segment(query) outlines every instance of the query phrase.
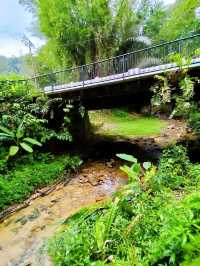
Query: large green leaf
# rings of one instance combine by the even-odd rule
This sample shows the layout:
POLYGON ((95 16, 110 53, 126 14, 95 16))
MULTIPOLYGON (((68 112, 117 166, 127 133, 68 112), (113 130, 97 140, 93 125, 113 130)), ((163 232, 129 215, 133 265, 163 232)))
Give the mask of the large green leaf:
POLYGON ((136 172, 131 169, 131 168, 126 165, 122 166, 119 168, 125 173, 129 176, 127 177, 131 177, 133 181, 134 180, 137 180, 137 176, 136 172))
POLYGON ((0 133, 0 137, 7 138, 12 138, 11 135, 10 135, 6 133, 0 133))
POLYGON ((25 141, 34 145, 40 146, 41 148, 42 144, 41 143, 34 139, 30 138, 24 138, 23 141, 25 141))
POLYGON ((24 131, 22 127, 23 126, 19 126, 16 133, 16 137, 19 139, 23 137, 24 133, 24 131))
POLYGON ((12 131, 5 127, 1 126, 0 125, 0 130, 9 135, 12 137, 16 136, 15 135, 12 131))
POLYGON ((13 156, 16 155, 19 150, 19 147, 17 146, 10 146, 9 151, 9 156, 13 156))
POLYGON ((131 166, 131 170, 132 170, 137 174, 139 174, 141 170, 141 167, 139 163, 136 163, 131 166))
POLYGON ((144 169, 147 170, 152 167, 150 166, 152 165, 151 162, 144 162, 143 165, 144 169))
POLYGON ((26 143, 25 142, 21 142, 20 145, 24 150, 30 153, 34 152, 33 151, 32 147, 26 143))
POLYGON ((115 155, 121 159, 134 163, 137 163, 137 159, 131 155, 123 154, 117 154, 115 155))

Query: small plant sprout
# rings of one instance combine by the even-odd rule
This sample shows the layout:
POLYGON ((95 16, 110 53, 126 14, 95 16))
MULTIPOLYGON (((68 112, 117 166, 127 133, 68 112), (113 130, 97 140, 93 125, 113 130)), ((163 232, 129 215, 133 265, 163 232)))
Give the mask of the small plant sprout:
POLYGON ((139 178, 144 174, 144 171, 146 171, 150 169, 152 165, 151 164, 150 162, 145 162, 141 165, 135 157, 131 155, 123 154, 117 154, 116 156, 121 159, 133 164, 131 166, 125 165, 121 166, 120 169, 128 175, 130 184, 131 183, 134 182, 140 182, 139 178))

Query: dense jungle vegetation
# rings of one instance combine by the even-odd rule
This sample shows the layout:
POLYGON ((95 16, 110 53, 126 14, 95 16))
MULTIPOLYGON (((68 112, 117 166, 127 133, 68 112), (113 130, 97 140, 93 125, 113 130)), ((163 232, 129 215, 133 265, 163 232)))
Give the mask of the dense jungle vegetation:
MULTIPOLYGON (((157 165, 147 162, 139 162, 135 155, 117 154, 117 158, 127 162, 120 168, 127 176, 128 182, 107 201, 81 210, 66 220, 61 230, 47 242, 45 247, 55 266, 99 266, 103 265, 120 266, 145 266, 150 265, 159 266, 163 265, 200 266, 200 164, 192 162, 188 155, 187 146, 184 142, 165 149, 157 165)), ((34 73, 43 74, 52 70, 81 65, 162 42, 199 32, 200 22, 194 15, 196 9, 200 4, 200 0, 177 0, 173 5, 166 5, 163 1, 155 0, 53 0, 19 0, 35 16, 34 30, 35 34, 42 34, 46 39, 46 43, 32 59, 27 56, 27 65, 30 59, 34 61, 34 73)), ((24 201, 40 188, 52 184, 78 168, 83 163, 80 157, 69 153, 67 144, 73 143, 74 137, 71 131, 73 126, 71 116, 74 108, 72 103, 59 97, 55 98, 47 97, 42 91, 42 84, 31 81, 17 81, 25 78, 15 73, 0 78, 0 212, 13 205, 24 201), (61 114, 58 118, 56 112, 59 108, 61 114), (66 146, 65 151, 58 149, 66 146)), ((169 118, 180 118, 185 120, 198 146, 200 135, 200 119, 199 102, 195 100, 196 90, 199 86, 199 78, 190 76, 187 66, 193 59, 183 54, 172 54, 171 58, 180 68, 174 76, 172 73, 156 76, 155 85, 150 88, 153 94, 151 104, 155 114, 166 107, 171 106, 169 118)), ((158 135, 167 123, 151 116, 138 118, 135 128, 130 126, 134 121, 131 115, 124 111, 116 110, 108 116, 104 116, 110 123, 115 122, 119 125, 105 134, 147 136, 158 135)), ((98 125, 98 113, 94 112, 91 117, 98 125)), ((78 111, 82 114, 85 110, 81 105, 78 111)), ((200 55, 198 48, 194 56, 200 55)))
POLYGON ((200 232, 199 228, 200 222, 200 195, 199 190, 200 180, 199 176, 200 170, 200 165, 191 163, 187 155, 186 149, 181 146, 177 146, 165 150, 159 164, 158 169, 154 166, 147 162, 141 164, 132 156, 128 156, 124 154, 120 154, 117 156, 129 162, 120 169, 129 176, 129 183, 114 195, 113 199, 103 204, 84 209, 73 216, 66 220, 66 224, 65 229, 58 233, 48 242, 48 251, 52 258, 55 265, 128 265, 180 265, 197 266, 200 262, 200 232))
POLYGON ((71 141, 72 137, 68 130, 70 121, 66 114, 68 113, 71 107, 64 103, 64 109, 66 113, 60 125, 56 128, 50 125, 53 120, 54 113, 53 109, 61 103, 62 99, 49 99, 37 91, 31 84, 11 83, 2 81, 1 85, 0 98, 1 105, 0 112, 0 142, 1 140, 0 157, 0 210, 12 204, 21 202, 28 197, 38 188, 51 183, 65 172, 75 168, 81 164, 80 158, 67 155, 54 155, 49 147, 51 139, 57 139, 61 141, 71 141), (51 118, 48 117, 51 113, 51 118))

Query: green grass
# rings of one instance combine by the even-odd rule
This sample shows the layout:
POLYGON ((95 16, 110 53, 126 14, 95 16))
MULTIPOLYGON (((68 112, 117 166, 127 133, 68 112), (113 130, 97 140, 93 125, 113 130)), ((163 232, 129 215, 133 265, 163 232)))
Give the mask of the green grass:
POLYGON ((114 135, 128 137, 135 137, 156 136, 160 134, 163 129, 167 126, 167 122, 154 117, 146 117, 137 115, 130 114, 124 111, 115 110, 111 112, 110 111, 104 112, 90 112, 90 119, 92 124, 98 128, 97 133, 108 135, 114 135))
POLYGON ((165 266, 199 266, 200 258, 200 194, 199 190, 200 182, 199 176, 200 172, 200 165, 195 165, 190 162, 185 148, 181 146, 176 146, 165 150, 157 168, 153 166, 146 171, 137 172, 141 165, 137 163, 130 165, 130 162, 122 168, 128 173, 129 180, 128 184, 124 186, 113 195, 112 200, 87 208, 82 209, 77 213, 67 219, 63 225, 60 232, 57 232, 54 237, 49 240, 47 244, 46 249, 51 258, 53 265, 88 266, 165 266), (178 186, 174 186, 175 181, 181 181, 178 186))
POLYGON ((21 158, 21 162, 15 163, 13 167, 4 173, 0 173, 0 211, 9 206, 15 203, 19 203, 23 201, 29 197, 36 190, 34 189, 40 188, 46 185, 51 184, 63 174, 65 170, 69 170, 74 168, 80 165, 80 159, 76 157, 70 157, 69 155, 55 156, 57 157, 51 156, 49 159, 47 155, 44 160, 44 154, 42 158, 32 159, 28 160, 27 157, 21 158))

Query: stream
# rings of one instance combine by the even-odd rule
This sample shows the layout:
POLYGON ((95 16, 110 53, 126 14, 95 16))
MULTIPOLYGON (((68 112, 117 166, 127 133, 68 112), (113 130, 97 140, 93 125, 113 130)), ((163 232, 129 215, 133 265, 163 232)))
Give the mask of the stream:
POLYGON ((119 162, 112 159, 105 161, 88 161, 72 179, 66 184, 64 182, 58 185, 54 191, 47 195, 33 200, 29 206, 11 215, 0 224, 0 266, 49 266, 52 264, 47 256, 40 256, 40 249, 48 238, 50 238, 61 226, 65 219, 77 211, 81 208, 106 199, 121 185, 125 184, 127 181, 126 177, 119 169, 119 162))
MULTIPOLYGON (((30 198, 29 205, 13 214, 0 223, 0 266, 51 266, 51 263, 45 251, 41 253, 41 249, 45 246, 45 241, 55 234, 55 232, 61 228, 64 221, 71 215, 78 211, 81 207, 85 207, 104 200, 112 195, 119 187, 127 182, 127 176, 119 169, 121 162, 117 160, 115 154, 120 153, 134 154, 141 161, 150 161, 157 162, 161 154, 162 149, 166 144, 173 143, 181 138, 185 133, 185 128, 183 122, 175 121, 171 121, 171 123, 159 137, 124 139, 119 138, 114 140, 107 138, 100 138, 92 145, 88 145, 88 154, 86 157, 86 162, 79 171, 70 177, 66 176, 62 182, 55 186, 55 190, 51 190, 54 186, 50 187, 50 193, 34 199, 34 195, 30 198), (97 158, 89 161, 88 158, 97 158)), ((85 154, 86 147, 84 146, 83 154, 85 154)))

